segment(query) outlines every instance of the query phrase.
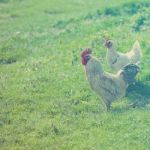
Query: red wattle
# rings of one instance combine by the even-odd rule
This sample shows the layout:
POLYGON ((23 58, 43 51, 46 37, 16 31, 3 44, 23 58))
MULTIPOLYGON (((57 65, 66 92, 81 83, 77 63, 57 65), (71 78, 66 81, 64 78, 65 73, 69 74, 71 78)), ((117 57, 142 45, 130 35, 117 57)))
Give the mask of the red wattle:
POLYGON ((85 62, 83 58, 82 60, 82 64, 85 65, 87 64, 85 62))

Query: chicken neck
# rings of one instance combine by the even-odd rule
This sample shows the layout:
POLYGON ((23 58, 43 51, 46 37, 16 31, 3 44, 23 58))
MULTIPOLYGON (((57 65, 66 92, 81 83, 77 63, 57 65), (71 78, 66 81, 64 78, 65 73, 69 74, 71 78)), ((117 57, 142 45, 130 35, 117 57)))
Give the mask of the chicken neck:
POLYGON ((86 68, 86 72, 87 76, 93 76, 99 74, 99 75, 104 73, 102 66, 99 60, 93 57, 89 60, 89 61, 85 67, 86 68))

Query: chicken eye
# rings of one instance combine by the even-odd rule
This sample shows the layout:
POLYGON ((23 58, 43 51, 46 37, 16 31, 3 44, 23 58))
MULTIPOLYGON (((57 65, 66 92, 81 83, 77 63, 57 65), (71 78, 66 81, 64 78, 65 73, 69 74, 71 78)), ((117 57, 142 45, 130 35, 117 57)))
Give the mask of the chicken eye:
POLYGON ((109 47, 113 46, 112 45, 111 41, 108 41, 108 42, 109 47))

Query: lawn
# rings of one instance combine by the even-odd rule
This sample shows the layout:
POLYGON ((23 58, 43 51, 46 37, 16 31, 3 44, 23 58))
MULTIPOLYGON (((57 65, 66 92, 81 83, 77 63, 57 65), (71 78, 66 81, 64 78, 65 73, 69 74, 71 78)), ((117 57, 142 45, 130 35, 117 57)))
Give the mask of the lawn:
POLYGON ((41 1, 33 0, 0 0, 0 149, 3 150, 96 150, 150 150, 150 69, 150 0, 145 0, 141 1, 137 0, 76 0, 45 0, 41 1), (96 95, 91 89, 86 79, 84 69, 80 62, 80 54, 83 47, 91 47, 95 56, 99 58, 102 62, 103 66, 106 71, 113 72, 109 67, 105 59, 106 51, 104 44, 105 35, 109 35, 114 41, 119 51, 126 52, 130 50, 135 40, 139 40, 142 49, 143 55, 141 63, 141 70, 137 77, 137 83, 129 87, 125 97, 113 103, 112 110, 108 113, 101 98, 96 95))

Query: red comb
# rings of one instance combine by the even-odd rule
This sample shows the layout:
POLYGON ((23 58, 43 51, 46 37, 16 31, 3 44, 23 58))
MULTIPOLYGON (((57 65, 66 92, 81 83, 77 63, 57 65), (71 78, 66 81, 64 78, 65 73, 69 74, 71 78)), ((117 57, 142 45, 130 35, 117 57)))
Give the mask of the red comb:
POLYGON ((81 54, 81 57, 83 57, 87 54, 91 54, 92 52, 93 51, 89 48, 85 49, 84 48, 81 54))

